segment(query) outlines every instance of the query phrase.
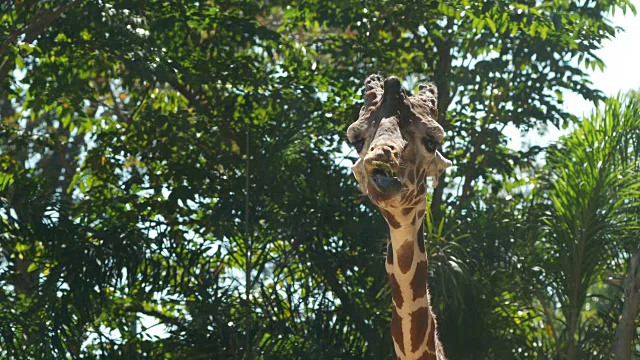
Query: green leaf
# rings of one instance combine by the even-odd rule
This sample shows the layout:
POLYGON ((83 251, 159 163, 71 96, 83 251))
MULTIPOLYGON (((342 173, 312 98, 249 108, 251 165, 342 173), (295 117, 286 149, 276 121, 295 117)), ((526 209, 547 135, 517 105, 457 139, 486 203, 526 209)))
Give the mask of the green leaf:
POLYGON ((24 69, 24 63, 22 57, 20 55, 16 55, 15 59, 16 65, 20 70, 24 69))
POLYGON ((533 21, 529 29, 529 33, 531 36, 535 36, 537 28, 539 23, 537 21, 533 21))
POLYGON ((38 269, 39 267, 37 263, 36 262, 33 262, 28 266, 27 271, 28 272, 32 272, 38 269))
POLYGON ((487 23, 487 24, 493 33, 495 33, 497 32, 497 28, 495 23, 492 19, 487 17, 485 19, 487 23))
POLYGON ((6 187, 10 185, 14 182, 14 178, 12 174, 1 172, 0 173, 0 191, 3 191, 6 187))

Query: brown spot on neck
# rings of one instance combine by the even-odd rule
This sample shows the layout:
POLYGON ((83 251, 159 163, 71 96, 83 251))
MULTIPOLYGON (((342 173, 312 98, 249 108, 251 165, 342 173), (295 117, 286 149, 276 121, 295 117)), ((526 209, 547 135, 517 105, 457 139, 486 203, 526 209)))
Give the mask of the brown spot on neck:
POLYGON ((391 241, 389 241, 387 247, 387 252, 386 261, 389 265, 393 265, 394 264, 393 249, 391 241))
POLYGON ((425 350, 422 355, 421 355, 416 359, 419 360, 437 360, 437 358, 435 352, 430 352, 429 350, 425 350))
POLYGON ((411 318, 410 330, 411 342, 411 351, 416 352, 424 342, 427 332, 429 326, 432 321, 429 309, 426 307, 419 308, 410 314, 411 318))
POLYGON ((419 205, 420 204, 424 201, 425 201, 424 196, 416 196, 414 202, 410 205, 414 207, 419 205))
POLYGON ((402 209, 402 214, 405 216, 409 215, 414 209, 413 207, 407 207, 402 209))
POLYGON ((413 293, 413 300, 415 301, 423 297, 427 294, 427 284, 428 264, 426 260, 417 263, 413 278, 410 283, 411 288, 413 293))
POLYGON ((389 276, 390 286, 391 290, 392 298, 394 301, 397 308, 401 309, 403 305, 404 301, 404 299, 398 282, 393 273, 390 273, 389 276))
POLYGON ((408 273, 410 270, 413 262, 414 254, 414 245, 412 240, 407 239, 400 246, 397 252, 397 256, 398 266, 401 272, 404 274, 408 273))
POLYGON ((391 227, 395 229, 400 229, 401 225, 394 216, 394 215, 389 212, 389 211, 382 209, 380 209, 383 216, 391 227))
POLYGON ((410 204, 413 202, 414 198, 414 191, 413 189, 406 192, 402 194, 400 204, 403 205, 410 204))
POLYGON ((402 321, 394 305, 392 310, 391 329, 392 338, 397 345, 401 353, 404 355, 404 339, 402 329, 402 321))

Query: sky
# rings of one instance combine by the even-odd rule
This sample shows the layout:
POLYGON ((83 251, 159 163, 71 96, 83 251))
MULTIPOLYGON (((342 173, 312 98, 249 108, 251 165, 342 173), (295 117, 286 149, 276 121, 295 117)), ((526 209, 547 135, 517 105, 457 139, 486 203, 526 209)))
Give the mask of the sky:
MULTIPOLYGON (((634 16, 630 10, 625 14, 618 10, 613 17, 613 24, 624 29, 624 31, 619 32, 614 39, 605 41, 602 48, 595 53, 602 59, 606 66, 604 70, 588 71, 595 87, 601 90, 608 96, 614 96, 618 93, 634 89, 640 89, 640 71, 638 71, 637 61, 640 56, 640 16, 634 16)), ((591 113, 593 105, 583 100, 579 95, 567 94, 565 109, 579 116, 591 113)), ((633 3, 637 11, 640 11, 640 0, 634 0, 633 3)))
MULTIPOLYGON (((604 70, 587 70, 593 83, 593 87, 602 91, 608 96, 614 96, 621 92, 640 89, 640 68, 637 63, 640 58, 640 14, 636 16, 629 10, 624 14, 618 10, 612 18, 612 24, 625 29, 617 34, 615 38, 604 42, 602 48, 596 51, 596 55, 602 59, 605 64, 604 70)), ((595 108, 590 102, 586 101, 576 94, 570 93, 563 94, 565 110, 580 117, 589 115, 595 108)), ((504 132, 511 137, 511 146, 518 148, 520 144, 531 139, 532 134, 521 134, 514 127, 504 132)), ((547 133, 543 136, 541 145, 545 145, 561 136, 565 132, 549 126, 547 133)), ((633 0, 636 11, 640 13, 640 0, 633 0)))

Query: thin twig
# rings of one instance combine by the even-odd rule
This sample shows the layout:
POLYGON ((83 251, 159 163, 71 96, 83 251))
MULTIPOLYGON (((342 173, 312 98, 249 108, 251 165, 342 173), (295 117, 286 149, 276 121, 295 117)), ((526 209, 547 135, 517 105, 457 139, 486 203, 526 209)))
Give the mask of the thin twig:
POLYGON ((121 122, 128 123, 128 118, 124 113, 118 101, 119 101, 116 97, 111 87, 111 83, 107 79, 107 87, 112 98, 114 104, 114 108, 116 115, 121 122))

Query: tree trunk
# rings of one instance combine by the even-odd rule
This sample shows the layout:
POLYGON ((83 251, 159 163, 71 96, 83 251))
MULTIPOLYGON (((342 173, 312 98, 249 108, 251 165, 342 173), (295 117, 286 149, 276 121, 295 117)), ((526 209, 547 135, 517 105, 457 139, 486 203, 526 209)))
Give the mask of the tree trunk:
MULTIPOLYGON (((436 71, 434 75, 434 79, 438 92, 438 101, 437 105, 438 109, 438 123, 443 127, 445 131, 450 129, 450 125, 447 121, 446 117, 448 108, 450 106, 452 97, 450 85, 450 78, 452 59, 450 42, 445 41, 438 41, 436 45, 438 53, 438 60, 436 64, 436 71)), ((433 193, 430 207, 434 224, 438 224, 442 216, 441 207, 443 200, 443 195, 446 184, 446 173, 441 173, 438 183, 433 193)), ((446 153, 440 148, 442 155, 446 157, 446 153)), ((454 25, 450 24, 448 28, 454 25)))
POLYGON ((640 252, 636 252, 631 258, 625 282, 624 295, 624 302, 621 317, 617 327, 613 346, 614 360, 630 360, 634 335, 636 328, 636 319, 640 311, 640 252))

